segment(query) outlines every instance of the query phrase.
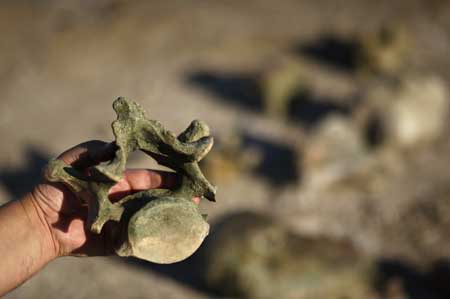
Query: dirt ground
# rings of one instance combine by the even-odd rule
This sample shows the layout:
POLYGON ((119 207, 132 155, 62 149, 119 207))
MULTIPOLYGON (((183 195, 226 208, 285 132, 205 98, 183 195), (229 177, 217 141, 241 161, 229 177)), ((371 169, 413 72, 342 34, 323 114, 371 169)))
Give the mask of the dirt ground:
MULTIPOLYGON (((16 199, 31 189, 39 179, 40 170, 49 158, 78 143, 90 139, 113 140, 109 125, 115 116, 110 103, 119 96, 126 96, 139 102, 152 118, 159 120, 174 132, 180 132, 194 119, 202 119, 210 125, 214 135, 222 138, 243 130, 250 141, 289 149, 301 142, 302 131, 297 125, 271 118, 227 97, 204 84, 200 75, 219 76, 230 73, 239 76, 258 71, 272 61, 287 55, 296 55, 299 45, 307 45, 329 33, 344 39, 353 34, 369 31, 389 22, 403 22, 417 39, 412 64, 418 69, 443 76, 447 86, 450 80, 450 3, 446 1, 360 1, 356 0, 324 1, 265 0, 239 1, 47 1, 0 1, 0 135, 2 139, 0 150, 0 203, 16 199)), ((52 263, 30 280, 5 298, 204 298, 210 295, 183 282, 152 265, 116 258, 64 258, 52 263)), ((249 210, 267 211, 272 209, 293 228, 305 233, 353 237, 369 255, 401 251, 402 244, 392 248, 379 243, 378 231, 366 230, 358 210, 358 205, 346 210, 345 204, 323 209, 314 204, 303 203, 296 205, 298 192, 295 180, 273 178, 265 172, 241 173, 239 179, 219 186, 218 203, 201 203, 213 222, 232 211, 249 210)), ((410 189, 411 182, 432 181, 443 187, 450 173, 447 169, 449 141, 439 140, 432 149, 418 150, 410 166, 417 170, 409 182, 400 176, 390 191, 392 196, 407 197, 428 192, 429 185, 410 189)), ((314 83, 321 94, 354 94, 355 81, 350 74, 323 61, 310 59, 307 70, 317 77, 314 83)), ((131 163, 133 167, 155 167, 154 163, 138 154, 131 163)), ((293 161, 283 161, 271 171, 284 171, 283 165, 292 165, 293 161)), ((324 199, 324 206, 333 200, 324 199)))

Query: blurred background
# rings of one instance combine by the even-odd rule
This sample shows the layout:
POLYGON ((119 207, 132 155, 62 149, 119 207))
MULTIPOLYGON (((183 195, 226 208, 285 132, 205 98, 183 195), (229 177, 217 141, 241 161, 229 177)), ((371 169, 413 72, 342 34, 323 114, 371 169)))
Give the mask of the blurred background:
MULTIPOLYGON (((155 1, 85 0, 0 1, 0 204, 19 198, 39 181, 40 171, 49 158, 80 142, 91 139, 113 140, 110 124, 115 116, 110 104, 120 95, 140 102, 151 117, 178 134, 195 118, 209 123, 217 143, 202 165, 209 179, 219 187, 217 204, 201 202, 201 210, 208 214, 212 232, 198 252, 181 263, 163 266, 125 258, 60 258, 5 298, 389 298, 450 298, 450 146, 448 117, 450 68, 450 2, 446 0, 341 0, 155 1)), ((129 167, 158 167, 144 154, 134 154, 129 167)))

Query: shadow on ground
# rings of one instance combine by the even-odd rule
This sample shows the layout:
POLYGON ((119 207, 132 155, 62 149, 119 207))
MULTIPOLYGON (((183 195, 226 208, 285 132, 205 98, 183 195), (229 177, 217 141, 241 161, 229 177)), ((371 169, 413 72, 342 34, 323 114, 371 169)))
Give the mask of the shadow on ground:
POLYGON ((288 108, 289 118, 298 123, 303 127, 307 129, 312 129, 319 123, 328 116, 334 114, 346 116, 350 115, 352 111, 352 107, 346 105, 338 104, 337 100, 329 98, 322 98, 315 96, 310 90, 304 90, 293 95, 293 96, 289 102, 290 103, 288 108))
POLYGON ((439 299, 450 298, 450 261, 447 259, 442 259, 436 260, 428 271, 421 270, 407 263, 400 260, 390 259, 380 259, 376 265, 376 275, 374 283, 374 289, 384 298, 395 293, 401 287, 406 298, 413 299, 420 299, 424 298, 431 299, 439 299))
POLYGON ((247 133, 242 133, 243 147, 254 149, 261 154, 261 160, 257 167, 253 171, 256 176, 259 176, 275 187, 283 187, 289 184, 300 182, 301 177, 300 168, 297 162, 302 160, 299 157, 300 153, 295 151, 295 149, 290 145, 277 142, 258 136, 247 133))
POLYGON ((13 199, 18 199, 28 192, 41 181, 42 174, 42 170, 50 159, 50 154, 49 154, 34 146, 30 145, 25 148, 23 156, 24 156, 24 164, 19 168, 0 166, 0 183, 13 199))
MULTIPOLYGON (((255 112, 264 113, 264 95, 263 88, 260 84, 258 74, 252 73, 226 72, 228 73, 212 70, 201 70, 189 74, 187 78, 187 83, 191 85, 205 90, 213 96, 212 99, 219 101, 255 112)), ((312 90, 303 87, 302 90, 293 94, 287 101, 287 114, 286 118, 298 124, 306 129, 312 128, 330 114, 338 114, 347 115, 351 113, 353 107, 340 104, 337 99, 321 97, 316 96, 312 90)))
POLYGON ((293 51, 298 54, 314 60, 325 65, 347 72, 355 72, 358 61, 358 45, 355 40, 342 38, 330 33, 325 33, 314 40, 307 43, 301 43, 294 47, 293 51))
POLYGON ((257 74, 247 73, 220 72, 212 70, 199 70, 188 75, 187 79, 187 83, 196 87, 199 87, 204 89, 221 100, 227 103, 251 110, 261 112, 263 109, 262 93, 257 81, 257 74))

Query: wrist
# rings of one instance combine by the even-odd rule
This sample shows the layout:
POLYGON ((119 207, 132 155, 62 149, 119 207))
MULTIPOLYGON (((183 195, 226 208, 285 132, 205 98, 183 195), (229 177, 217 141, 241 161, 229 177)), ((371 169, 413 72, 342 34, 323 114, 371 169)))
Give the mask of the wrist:
POLYGON ((42 268, 57 256, 58 249, 55 245, 48 225, 45 221, 43 213, 36 202, 31 192, 22 199, 10 202, 0 207, 0 255, 2 259, 0 270, 2 274, 0 280, 0 296, 21 284, 42 268))
POLYGON ((20 202, 29 221, 30 229, 36 237, 39 244, 38 247, 40 248, 38 257, 44 265, 59 256, 59 245, 54 236, 51 224, 49 223, 45 206, 40 195, 40 191, 41 185, 38 185, 33 191, 25 196, 20 202))

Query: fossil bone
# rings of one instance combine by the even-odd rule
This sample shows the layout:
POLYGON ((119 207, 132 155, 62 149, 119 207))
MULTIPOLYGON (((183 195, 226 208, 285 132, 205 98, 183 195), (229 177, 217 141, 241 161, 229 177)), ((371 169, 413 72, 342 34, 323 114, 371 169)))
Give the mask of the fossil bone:
POLYGON ((99 234, 106 222, 113 221, 117 246, 116 253, 122 256, 134 256, 158 263, 172 263, 187 258, 199 247, 208 233, 209 226, 192 200, 193 196, 215 201, 216 188, 204 176, 197 163, 212 149, 213 139, 207 126, 203 121, 194 120, 186 130, 177 136, 167 130, 157 121, 148 119, 142 107, 129 99, 119 98, 112 104, 118 118, 111 124, 117 148, 113 159, 92 168, 88 176, 59 160, 51 160, 46 168, 45 175, 49 181, 65 183, 80 199, 93 198, 85 203, 88 205, 88 223, 92 232, 99 234), (129 153, 140 149, 155 159, 159 164, 169 167, 180 175, 181 181, 173 190, 156 189, 143 191, 127 196, 114 203, 109 200, 107 191, 123 177, 129 153))

